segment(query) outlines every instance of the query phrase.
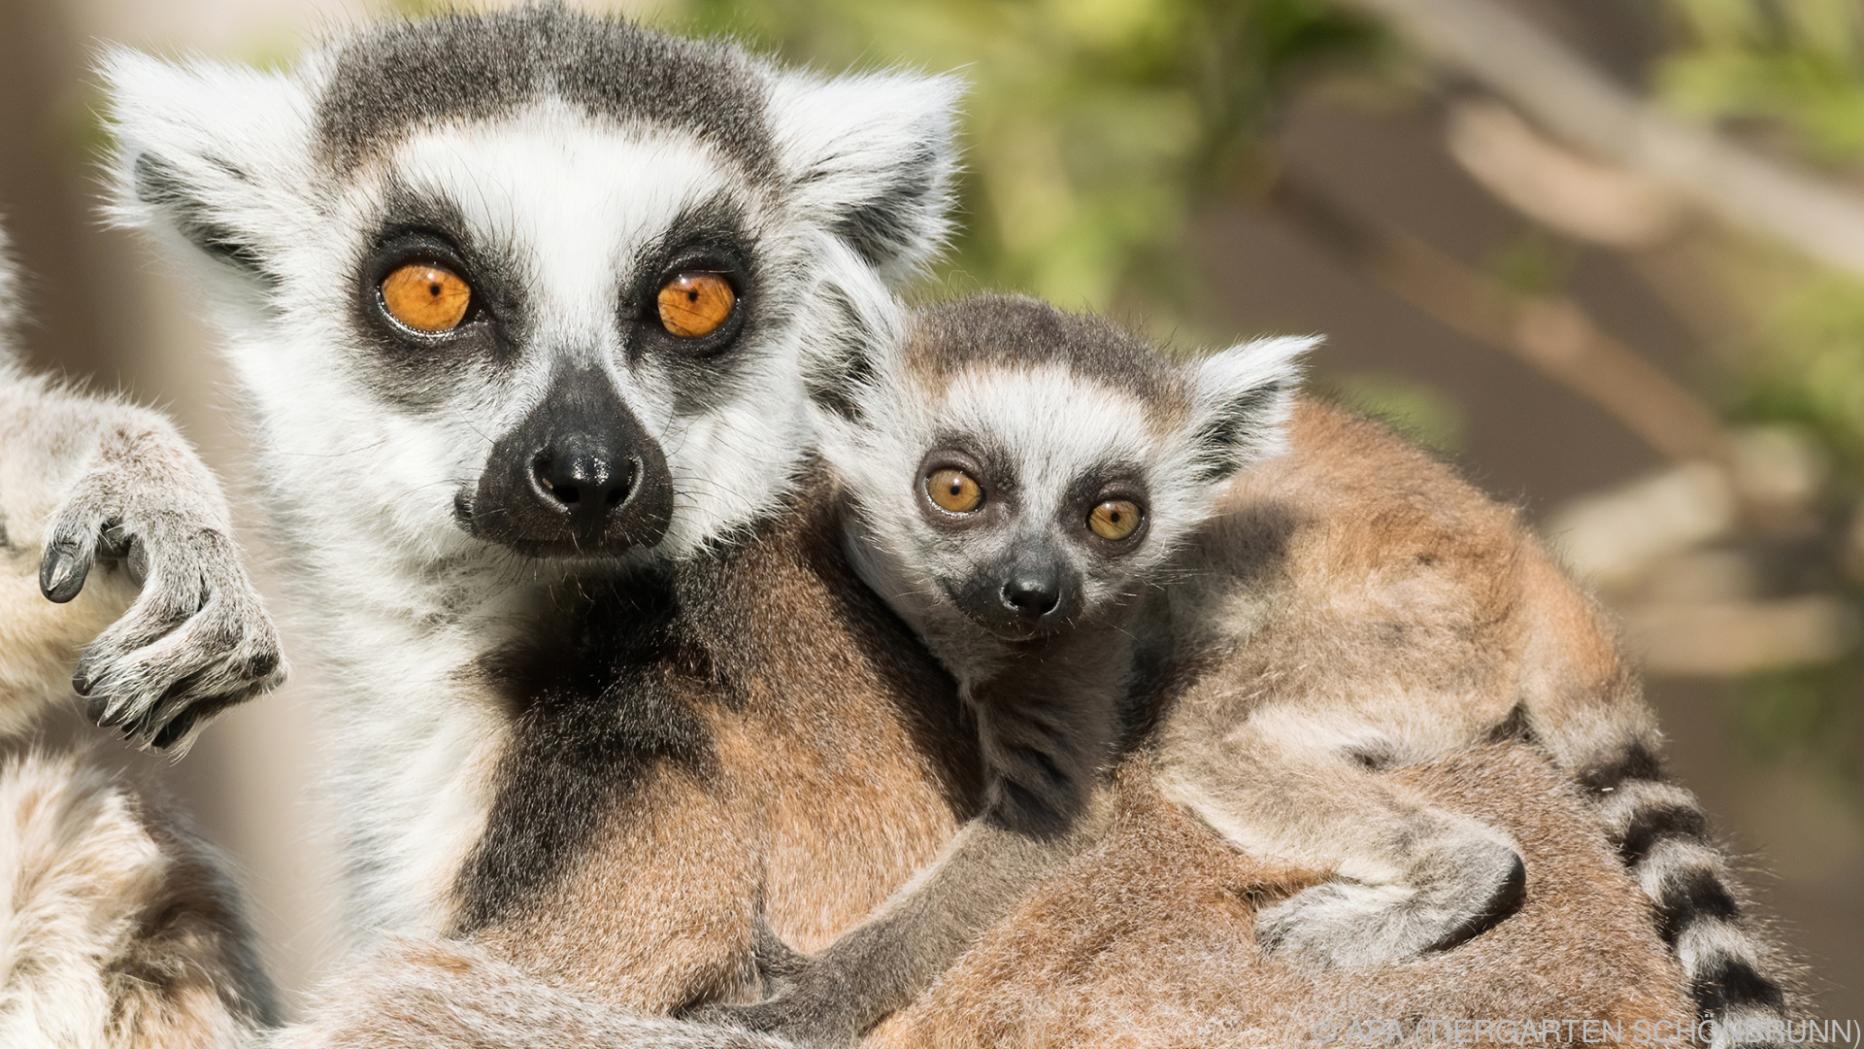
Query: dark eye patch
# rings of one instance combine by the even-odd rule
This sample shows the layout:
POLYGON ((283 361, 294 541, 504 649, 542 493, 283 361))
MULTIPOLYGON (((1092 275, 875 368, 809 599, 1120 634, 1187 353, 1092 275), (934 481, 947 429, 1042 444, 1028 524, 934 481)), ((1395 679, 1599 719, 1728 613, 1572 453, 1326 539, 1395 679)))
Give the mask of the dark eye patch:
POLYGON ((1008 448, 994 439, 954 430, 940 430, 935 433, 931 447, 962 450, 975 464, 974 473, 989 493, 990 499, 1012 509, 1019 504, 1021 480, 1015 465, 1017 460, 1008 448))
POLYGON ((651 368, 662 374, 673 391, 675 412, 684 415, 700 414, 745 393, 743 369, 736 367, 745 348, 756 344, 758 336, 791 321, 793 307, 784 301, 795 296, 772 292, 798 281, 765 265, 762 247, 739 200, 723 191, 675 214, 663 233, 634 254, 627 267, 633 275, 620 297, 619 313, 630 368, 651 368), (657 312, 660 288, 683 271, 717 274, 729 282, 736 301, 732 315, 714 331, 697 338, 685 338, 666 331, 657 312))
POLYGON ((367 386, 390 402, 409 411, 432 410, 447 402, 463 376, 476 371, 490 373, 509 367, 520 355, 526 328, 521 273, 510 251, 476 237, 459 211, 448 202, 392 184, 386 193, 380 228, 358 251, 352 267, 352 327, 371 352, 351 358, 367 386), (422 262, 438 264, 462 277, 472 288, 473 300, 466 319, 456 329, 440 334, 420 334, 394 322, 384 313, 381 286, 387 276, 403 265, 422 262))
POLYGON ((1148 490, 1143 480, 1143 473, 1138 464, 1128 461, 1114 460, 1097 464, 1083 471, 1070 483, 1061 503, 1061 513, 1071 521, 1084 520, 1086 515, 1093 507, 1110 498, 1128 500, 1149 508, 1148 490))

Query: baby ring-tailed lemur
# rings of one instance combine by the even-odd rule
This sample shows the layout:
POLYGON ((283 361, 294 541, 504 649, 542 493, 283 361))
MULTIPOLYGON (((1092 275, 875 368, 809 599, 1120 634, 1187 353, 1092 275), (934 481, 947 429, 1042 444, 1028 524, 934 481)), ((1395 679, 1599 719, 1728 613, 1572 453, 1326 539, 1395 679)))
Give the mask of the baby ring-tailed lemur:
MULTIPOLYGON (((1247 467, 1279 452, 1292 406, 1298 356, 1313 340, 1281 339, 1242 345, 1193 366, 1175 366, 1131 335, 1029 300, 988 297, 919 312, 899 353, 884 342, 851 365, 852 395, 825 401, 823 454, 845 492, 847 550, 862 574, 953 671, 974 714, 991 785, 984 810, 939 859, 865 922, 814 956, 796 955, 766 931, 759 950, 778 992, 766 1002, 715 1011, 741 1025, 830 1043, 848 1040, 912 999, 1012 907, 1034 880, 1095 833, 1091 799, 1112 741, 1137 641, 1151 663, 1162 643, 1191 674, 1148 748, 1165 792, 1246 852, 1330 869, 1335 877, 1258 912, 1258 937, 1264 949, 1314 964, 1385 965, 1463 942, 1514 911, 1526 892, 1526 868, 1508 836, 1482 822, 1406 798, 1367 766, 1438 757, 1501 730, 1489 698, 1455 691, 1391 696, 1357 670, 1349 639, 1314 623, 1304 649, 1277 654, 1291 666, 1342 661, 1336 692, 1308 693, 1298 674, 1262 673, 1224 642, 1226 606, 1260 581, 1225 577, 1209 536, 1235 550, 1223 519, 1275 508, 1251 503, 1247 467), (1239 666, 1229 675, 1213 651, 1239 666)), ((1702 815, 1684 791, 1629 782, 1654 775, 1648 712, 1631 692, 1601 711, 1530 681, 1519 717, 1558 761, 1615 746, 1616 766, 1575 770, 1607 790, 1608 821, 1628 820, 1620 846, 1677 929, 1700 917, 1733 918, 1718 872, 1658 847, 1680 834, 1700 851, 1702 815)), ((1779 989, 1752 969, 1746 932, 1724 920, 1714 949, 1679 943, 1707 1014, 1720 1021, 1777 1008, 1779 989)), ((1540 587, 1533 577, 1517 623, 1551 613, 1569 589, 1540 587)), ((1488 625, 1499 645, 1513 626, 1488 625)))
POLYGON ((901 345, 877 344, 854 375, 841 376, 846 415, 828 415, 821 450, 845 497, 844 544, 861 577, 909 623, 953 674, 975 723, 988 783, 983 806, 934 863, 872 916, 815 956, 785 956, 772 935, 762 936, 763 963, 783 982, 783 992, 762 1004, 709 1010, 704 1014, 816 1044, 845 1042, 916 997, 1051 868, 1092 838, 1104 812, 1103 773, 1112 766, 1145 598, 1161 584, 1172 553, 1219 505, 1218 495, 1238 471, 1279 450, 1298 375, 1297 360, 1317 340, 1287 337, 1242 344, 1195 363, 1174 363, 1110 324, 1067 314, 1028 300, 977 298, 917 312, 901 345))

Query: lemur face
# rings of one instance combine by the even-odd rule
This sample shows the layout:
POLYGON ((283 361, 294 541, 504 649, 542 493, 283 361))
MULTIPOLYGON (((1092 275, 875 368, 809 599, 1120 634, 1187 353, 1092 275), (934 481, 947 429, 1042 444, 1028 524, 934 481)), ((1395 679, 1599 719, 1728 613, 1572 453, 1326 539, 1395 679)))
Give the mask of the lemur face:
POLYGON ((903 340, 851 365, 858 396, 845 403, 823 403, 824 454, 845 487, 870 553, 886 563, 890 597, 917 604, 909 619, 958 618, 1000 640, 1022 641, 1098 620, 1165 579, 1170 552, 1215 510, 1221 490, 1235 472, 1277 450, 1297 375, 1295 361, 1312 340, 1268 340, 1235 348, 1196 363, 1176 364, 1111 324, 1069 315, 1030 300, 983 298, 949 304, 917 315, 903 340))
POLYGON ((898 495, 910 500, 916 513, 899 522, 895 541, 903 540, 931 589, 975 625, 1003 640, 1025 640, 1066 628, 1121 606, 1152 581, 1177 520, 1155 521, 1155 515, 1181 513, 1183 500, 1167 497, 1155 508, 1154 491, 1172 485, 1155 453, 1162 437, 1149 426, 1147 405, 1056 366, 1026 369, 987 367, 966 370, 918 387, 913 395, 930 402, 932 428, 901 434, 900 450, 922 445, 923 457, 890 462, 898 495))
POLYGON ((177 233, 211 260, 240 375, 258 399, 276 461, 311 502, 334 503, 439 557, 475 548, 549 558, 682 556, 748 520, 782 493, 809 444, 800 357, 810 342, 853 337, 848 303, 884 295, 879 277, 913 268, 943 236, 952 85, 915 76, 829 81, 782 73, 721 46, 659 36, 613 21, 542 7, 401 24, 344 41, 287 76, 115 55, 110 64, 129 218, 177 233))

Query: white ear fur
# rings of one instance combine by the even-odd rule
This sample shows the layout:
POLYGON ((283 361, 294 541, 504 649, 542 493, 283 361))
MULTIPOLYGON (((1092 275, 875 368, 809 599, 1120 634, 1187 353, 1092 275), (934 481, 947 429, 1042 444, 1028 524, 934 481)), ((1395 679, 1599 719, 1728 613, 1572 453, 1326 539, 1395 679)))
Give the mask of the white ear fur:
POLYGON ((1303 356, 1323 341, 1321 336, 1281 336, 1252 340, 1215 353, 1196 364, 1193 379, 1193 428, 1200 471, 1210 480, 1221 480, 1248 465, 1281 453, 1286 447, 1286 426, 1302 376, 1303 356))
POLYGON ((311 116, 310 93, 299 79, 237 65, 199 60, 171 63, 129 49, 114 48, 104 54, 100 66, 108 98, 109 121, 116 138, 112 217, 130 226, 171 231, 210 255, 244 269, 260 272, 266 250, 293 237, 299 224, 306 222, 311 116))
POLYGON ((804 325, 802 372, 811 409, 819 424, 828 428, 856 425, 873 404, 875 394, 897 380, 906 337, 906 308, 894 296, 871 267, 842 241, 825 237, 827 249, 819 254, 822 261, 804 325))
POLYGON ((773 84, 770 110, 780 158, 804 214, 817 217, 892 283, 906 278, 936 255, 950 231, 951 183, 957 167, 953 125, 964 84, 955 76, 881 73, 825 78, 806 73, 778 73, 773 84))

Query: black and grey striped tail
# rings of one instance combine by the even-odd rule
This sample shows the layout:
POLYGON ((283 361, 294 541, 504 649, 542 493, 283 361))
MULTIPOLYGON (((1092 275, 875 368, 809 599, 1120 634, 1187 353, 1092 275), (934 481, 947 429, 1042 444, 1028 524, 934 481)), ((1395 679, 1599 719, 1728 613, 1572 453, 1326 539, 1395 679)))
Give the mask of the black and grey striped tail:
POLYGON ((1775 1046, 1786 1017, 1786 996, 1781 984, 1763 973, 1765 949, 1743 919, 1742 908, 1730 886, 1723 857, 1709 836, 1706 817, 1692 792, 1665 780, 1660 762, 1653 750, 1642 742, 1629 745, 1618 760, 1586 772, 1580 780, 1598 802, 1609 834, 1630 871, 1655 904, 1660 934, 1675 952, 1688 978, 1704 1032, 1713 1031, 1714 1048, 1775 1046))

